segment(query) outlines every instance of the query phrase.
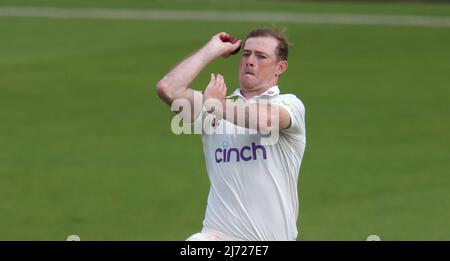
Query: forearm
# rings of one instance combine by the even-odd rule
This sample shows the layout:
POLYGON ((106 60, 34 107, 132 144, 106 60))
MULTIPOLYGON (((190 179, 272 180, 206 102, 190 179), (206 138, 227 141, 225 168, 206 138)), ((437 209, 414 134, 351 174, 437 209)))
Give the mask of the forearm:
POLYGON ((193 81, 205 67, 217 57, 210 49, 209 45, 204 45, 204 46, 191 55, 186 58, 180 63, 174 67, 171 71, 160 80, 157 85, 157 89, 159 96, 169 104, 174 100, 182 96, 182 93, 189 88, 190 85, 193 81))
POLYGON ((268 103, 253 103, 235 102, 227 100, 226 101, 221 108, 214 112, 220 117, 222 116, 224 120, 226 120, 238 126, 245 128, 252 129, 265 133, 279 128, 279 106, 274 106, 268 103))
POLYGON ((266 103, 258 103, 236 102, 229 100, 222 102, 216 100, 210 100, 206 105, 206 109, 211 112, 220 119, 223 119, 236 125, 244 128, 257 130, 259 133, 266 134, 272 131, 282 130, 290 127, 291 123, 291 119, 287 110, 276 104, 266 103))

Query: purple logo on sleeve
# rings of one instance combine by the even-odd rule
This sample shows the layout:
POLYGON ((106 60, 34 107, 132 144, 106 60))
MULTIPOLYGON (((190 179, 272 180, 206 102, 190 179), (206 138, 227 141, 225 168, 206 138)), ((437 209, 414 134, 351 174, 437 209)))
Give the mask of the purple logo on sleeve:
POLYGON ((262 155, 262 159, 267 160, 267 155, 265 147, 262 145, 257 145, 254 143, 252 143, 251 146, 246 145, 241 148, 217 148, 215 151, 215 157, 216 163, 222 163, 233 161, 240 162, 240 160, 247 161, 253 160, 257 160, 257 150, 261 151, 262 155))

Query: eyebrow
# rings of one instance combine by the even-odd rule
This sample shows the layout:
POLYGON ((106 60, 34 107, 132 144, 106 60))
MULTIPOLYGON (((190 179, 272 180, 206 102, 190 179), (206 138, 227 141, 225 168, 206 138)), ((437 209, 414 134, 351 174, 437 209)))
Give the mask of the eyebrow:
MULTIPOLYGON (((257 54, 262 54, 266 56, 269 56, 267 53, 260 51, 255 50, 254 52, 257 54)), ((244 52, 252 52, 252 50, 250 49, 244 49, 243 53, 244 52)))

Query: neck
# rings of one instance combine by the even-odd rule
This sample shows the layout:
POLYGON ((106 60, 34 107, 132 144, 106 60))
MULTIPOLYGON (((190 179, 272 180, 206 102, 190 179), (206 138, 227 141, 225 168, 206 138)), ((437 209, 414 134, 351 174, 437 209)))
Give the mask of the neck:
POLYGON ((248 99, 252 99, 250 98, 261 95, 263 93, 272 87, 277 85, 277 81, 270 83, 263 87, 259 88, 252 89, 248 89, 241 87, 240 86, 240 91, 243 97, 248 100, 248 99))
POLYGON ((273 86, 267 87, 263 89, 251 90, 246 89, 241 87, 240 90, 241 95, 247 100, 252 98, 256 96, 259 96, 271 88, 277 85, 278 84, 274 84, 273 86))
POLYGON ((240 89, 241 94, 247 99, 247 100, 252 98, 253 97, 261 95, 263 93, 269 89, 270 87, 265 89, 251 90, 247 90, 243 88, 240 89))

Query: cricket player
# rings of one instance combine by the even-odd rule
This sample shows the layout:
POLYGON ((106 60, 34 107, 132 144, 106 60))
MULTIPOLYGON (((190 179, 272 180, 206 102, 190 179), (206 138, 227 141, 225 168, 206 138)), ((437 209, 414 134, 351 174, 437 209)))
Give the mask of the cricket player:
POLYGON ((169 105, 187 122, 200 122, 205 126, 212 128, 212 132, 202 129, 202 137, 205 161, 211 186, 208 198, 202 232, 190 236, 187 240, 224 240, 228 241, 239 240, 265 241, 282 240, 296 240, 298 232, 296 224, 299 212, 298 189, 298 178, 306 143, 305 128, 305 109, 303 104, 294 94, 282 94, 278 86, 278 80, 288 67, 288 43, 282 33, 272 29, 262 28, 251 31, 244 40, 232 41, 233 37, 225 32, 217 33, 202 47, 177 65, 157 83, 158 96, 169 105), (221 57, 226 58, 242 47, 239 65, 239 87, 226 97, 227 88, 224 77, 220 74, 211 74, 210 80, 203 92, 193 90, 190 86, 193 81, 208 64, 221 57), (268 133, 279 133, 275 142, 262 142, 268 133), (184 106, 174 106, 180 100, 184 106), (220 128, 221 132, 213 131, 220 128))

